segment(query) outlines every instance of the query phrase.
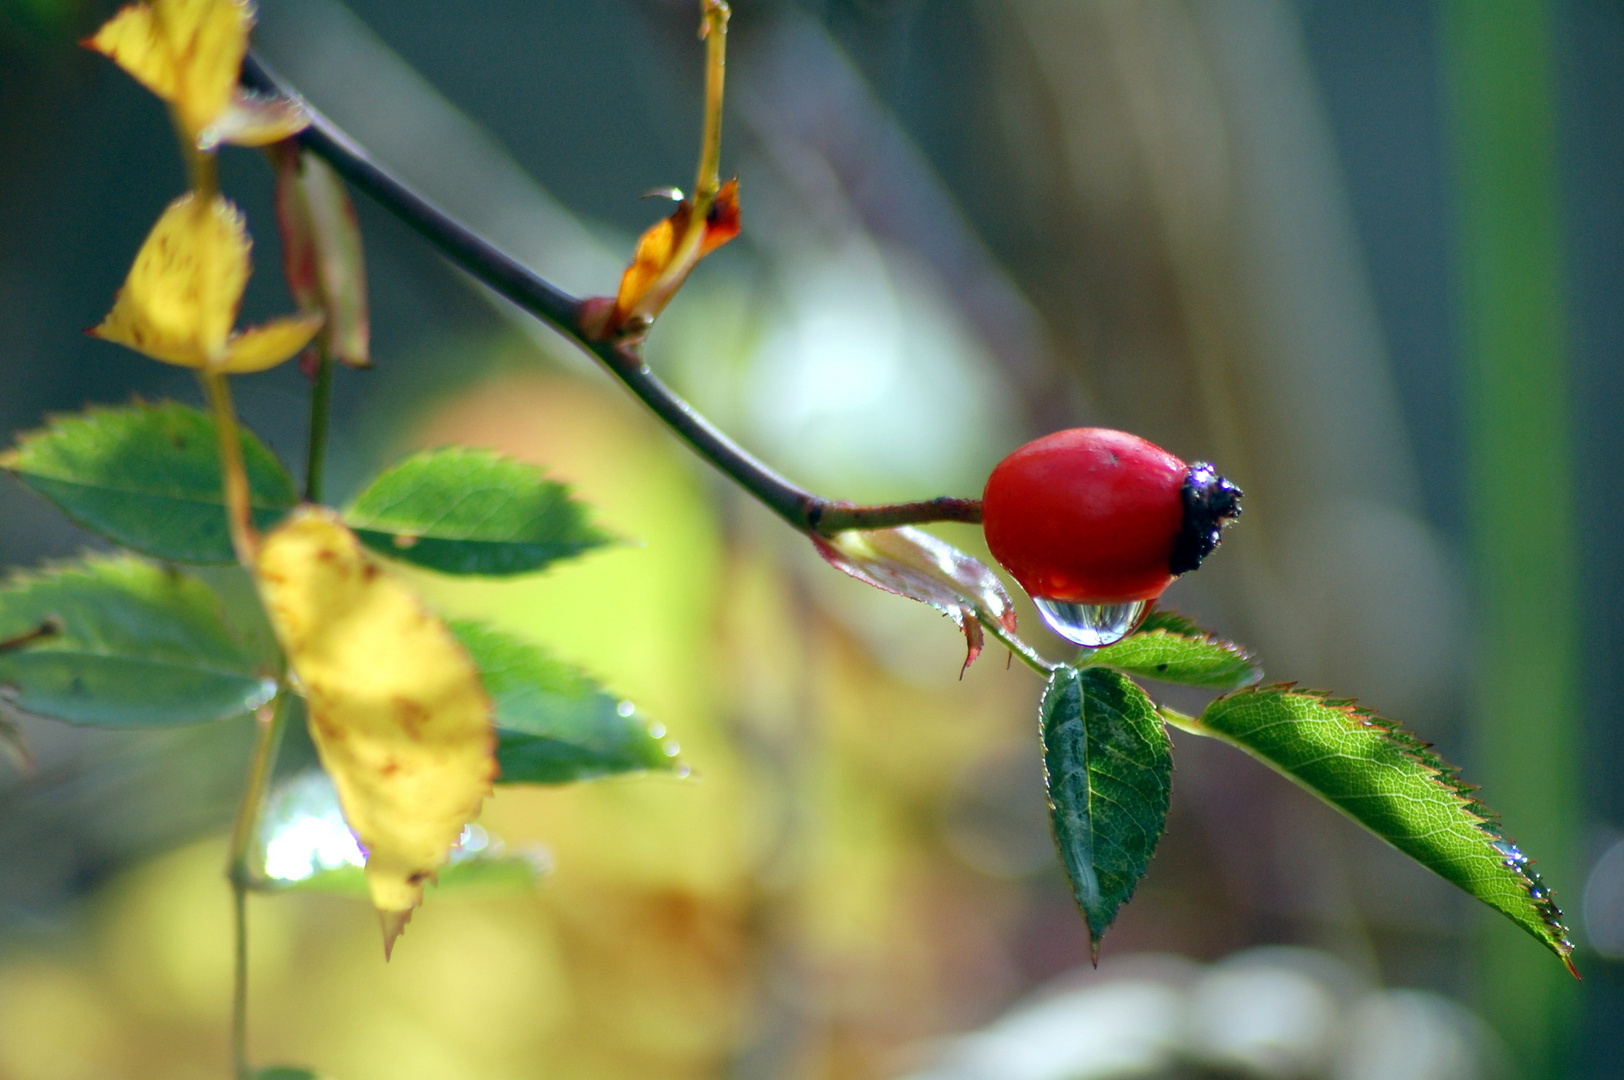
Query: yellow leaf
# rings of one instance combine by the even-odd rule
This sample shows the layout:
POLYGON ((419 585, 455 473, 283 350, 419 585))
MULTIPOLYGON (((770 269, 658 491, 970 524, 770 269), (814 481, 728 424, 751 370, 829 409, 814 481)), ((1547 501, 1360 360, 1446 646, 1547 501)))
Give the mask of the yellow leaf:
POLYGON ((697 262, 738 235, 741 228, 737 178, 723 184, 709 205, 696 242, 690 242, 694 202, 683 198, 673 213, 644 232, 623 275, 612 308, 598 315, 603 325, 590 328, 596 336, 620 334, 640 321, 645 329, 678 291, 697 262))
POLYGON ((354 535, 326 509, 305 507, 264 538, 255 570, 268 614, 309 707, 310 730, 323 764, 337 786, 345 817, 368 853, 366 870, 370 893, 384 923, 386 955, 464 827, 477 813, 496 776, 490 702, 476 669, 443 623, 428 613, 407 586, 382 571, 364 552, 354 535))
POLYGON ((204 368, 224 355, 249 271, 249 243, 241 214, 221 196, 204 203, 190 193, 171 203, 143 244, 108 316, 91 334, 124 345, 155 359, 185 367, 204 368))
POLYGON ((147 4, 133 4, 122 9, 82 44, 106 55, 155 95, 166 101, 173 101, 177 93, 177 71, 167 37, 147 4))
POLYGON ((157 96, 170 103, 181 126, 194 141, 220 117, 234 97, 238 75, 254 18, 252 5, 245 0, 154 0, 125 7, 84 44, 110 57, 157 96))
POLYGON ((251 147, 266 146, 292 137, 309 125, 309 115, 302 102, 286 97, 254 94, 237 88, 233 92, 225 107, 197 137, 200 149, 210 150, 220 143, 251 147))
POLYGON ((280 319, 235 335, 232 328, 249 273, 250 242, 240 212, 221 196, 204 203, 190 193, 171 203, 141 248, 109 315, 90 334, 124 345, 160 361, 196 369, 209 368, 227 373, 249 373, 265 370, 288 359, 305 347, 323 323, 319 314, 280 319))
POLYGON ((246 330, 232 338, 228 345, 227 358, 218 370, 232 374, 247 374, 269 369, 296 355, 307 346, 323 324, 325 318, 319 314, 284 317, 246 330))
POLYGON ((684 201, 671 216, 658 222, 643 233, 635 249, 632 261, 623 273, 616 300, 616 314, 621 322, 632 312, 658 278, 670 265, 677 239, 686 228, 689 205, 684 201))

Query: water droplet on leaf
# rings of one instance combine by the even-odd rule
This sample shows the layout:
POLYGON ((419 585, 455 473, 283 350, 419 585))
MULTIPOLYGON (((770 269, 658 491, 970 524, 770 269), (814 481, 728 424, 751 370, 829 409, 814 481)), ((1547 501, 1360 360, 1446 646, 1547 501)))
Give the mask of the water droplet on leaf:
POLYGON ((1507 868, 1515 869, 1527 863, 1529 859, 1513 844, 1503 840, 1497 840, 1490 843, 1502 856, 1504 864, 1507 868))
POLYGON ((1085 648, 1101 648, 1119 641, 1137 626, 1146 608, 1146 601, 1100 605, 1068 602, 1034 597, 1036 606, 1047 625, 1059 635, 1085 648))

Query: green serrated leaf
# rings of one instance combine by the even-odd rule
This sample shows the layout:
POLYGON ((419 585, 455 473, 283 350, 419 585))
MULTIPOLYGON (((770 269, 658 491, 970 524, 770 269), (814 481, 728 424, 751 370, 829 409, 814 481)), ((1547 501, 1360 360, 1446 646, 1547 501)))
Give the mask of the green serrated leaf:
POLYGON ((1263 673, 1255 658, 1239 645, 1213 636, 1188 619, 1173 612, 1159 610, 1152 613, 1137 632, 1110 646, 1095 651, 1082 663, 1108 666, 1130 674, 1170 683, 1221 690, 1232 690, 1257 682, 1263 673))
POLYGON ((1220 737, 1276 769, 1435 872, 1502 913, 1553 951, 1571 969, 1571 945, 1552 895, 1520 851, 1501 830, 1496 815, 1475 798, 1474 789, 1459 778, 1458 772, 1415 736, 1353 703, 1283 684, 1241 691, 1212 701, 1198 721, 1168 713, 1169 721, 1194 732, 1220 737))
POLYGON ((1149 697, 1127 677, 1103 667, 1077 669, 1064 665, 1053 672, 1039 707, 1046 782, 1053 833, 1097 954, 1099 940, 1142 877, 1164 829, 1171 788, 1171 747, 1162 721, 1149 697))
POLYGON ((451 621, 450 627, 470 654, 495 705, 498 742, 499 783, 565 783, 632 771, 668 770, 674 767, 673 744, 666 743, 628 703, 613 697, 576 668, 555 659, 538 646, 473 621, 451 621))
MULTIPOLYGON (((0 461, 17 479, 52 502, 76 523, 123 546, 160 559, 194 563, 230 563, 235 561, 222 498, 215 426, 208 415, 178 402, 93 409, 84 413, 53 418, 46 428, 26 435, 0 461)), ((245 428, 241 441, 256 521, 261 528, 269 528, 299 501, 293 480, 271 451, 245 428)))
POLYGON ((0 639, 15 639, 43 629, 29 644, 0 652, 0 692, 18 711, 79 724, 125 728, 179 725, 228 718, 250 712, 274 697, 276 686, 253 649, 227 628, 217 596, 195 578, 128 556, 94 558, 15 578, 0 589, 0 639))
POLYGON ((320 1080, 320 1075, 311 1070, 300 1067, 284 1066, 271 1066, 258 1069, 253 1074, 253 1080, 320 1080))
POLYGON ((367 546, 382 554, 440 572, 461 575, 503 576, 539 571, 554 562, 609 543, 611 538, 590 522, 586 506, 571 498, 568 486, 548 479, 539 469, 487 451, 453 447, 419 453, 378 476, 344 513, 344 520, 367 546))

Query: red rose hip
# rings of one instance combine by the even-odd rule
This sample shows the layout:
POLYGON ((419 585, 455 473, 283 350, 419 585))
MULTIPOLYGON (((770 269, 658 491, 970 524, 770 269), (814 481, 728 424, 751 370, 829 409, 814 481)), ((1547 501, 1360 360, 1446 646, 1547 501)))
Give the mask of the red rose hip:
POLYGON ((1080 428, 1053 433, 1015 450, 991 472, 983 497, 983 526, 990 551, 1031 595, 1051 628, 1079 645, 1100 648, 1122 638, 1139 623, 1149 601, 1159 596, 1177 575, 1195 569, 1217 545, 1224 524, 1238 515, 1240 491, 1203 462, 1191 465, 1138 436, 1108 429, 1080 428))

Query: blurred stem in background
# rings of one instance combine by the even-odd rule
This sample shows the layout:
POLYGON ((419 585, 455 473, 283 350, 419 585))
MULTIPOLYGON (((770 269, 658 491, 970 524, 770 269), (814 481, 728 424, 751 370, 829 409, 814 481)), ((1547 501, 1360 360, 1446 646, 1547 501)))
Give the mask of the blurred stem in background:
MULTIPOLYGON (((1476 729, 1474 772, 1525 848, 1542 853, 1541 870, 1568 906, 1577 903, 1580 885, 1574 858, 1579 811, 1576 558, 1554 93, 1548 5, 1542 0, 1443 0, 1442 27, 1454 140, 1460 306, 1470 524, 1477 582, 1476 729)), ((1492 926, 1479 939, 1479 986, 1487 1018, 1510 1043, 1526 1077, 1561 1077, 1575 1030, 1577 995, 1570 979, 1527 943, 1492 926)))

